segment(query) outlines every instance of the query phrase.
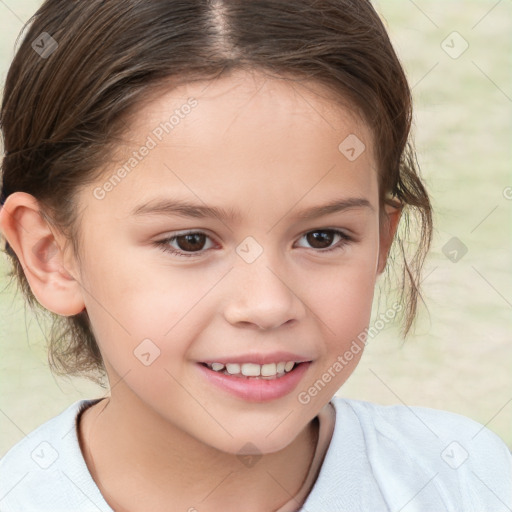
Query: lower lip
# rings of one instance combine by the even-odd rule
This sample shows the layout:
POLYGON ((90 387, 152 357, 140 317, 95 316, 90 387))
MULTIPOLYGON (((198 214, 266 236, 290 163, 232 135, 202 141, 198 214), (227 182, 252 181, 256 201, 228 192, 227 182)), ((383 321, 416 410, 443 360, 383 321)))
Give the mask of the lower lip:
POLYGON ((281 377, 273 379, 263 379, 251 377, 241 377, 229 376, 219 372, 215 372, 202 364, 198 363, 199 368, 208 381, 231 394, 236 396, 244 400, 254 402, 264 402, 274 400, 282 397, 293 391, 297 386, 307 370, 311 362, 304 362, 299 364, 290 372, 281 377))

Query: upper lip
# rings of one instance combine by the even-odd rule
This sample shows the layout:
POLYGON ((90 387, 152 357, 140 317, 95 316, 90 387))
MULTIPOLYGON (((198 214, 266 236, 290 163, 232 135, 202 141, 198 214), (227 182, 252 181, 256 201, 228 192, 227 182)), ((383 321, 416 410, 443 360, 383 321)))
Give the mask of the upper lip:
POLYGON ((224 357, 222 356, 211 358, 201 361, 201 362, 210 364, 215 362, 222 363, 236 363, 240 364, 247 363, 252 363, 261 365, 271 363, 292 361, 298 363, 311 361, 311 359, 302 355, 280 351, 266 354, 258 353, 250 353, 243 355, 233 356, 233 355, 224 357))

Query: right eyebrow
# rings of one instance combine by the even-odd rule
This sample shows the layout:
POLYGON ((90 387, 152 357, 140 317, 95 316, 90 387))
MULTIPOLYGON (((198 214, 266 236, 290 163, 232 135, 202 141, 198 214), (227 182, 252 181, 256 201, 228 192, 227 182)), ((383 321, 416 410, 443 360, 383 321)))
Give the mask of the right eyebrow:
POLYGON ((157 198, 136 207, 130 214, 133 216, 169 215, 175 215, 183 217, 202 218, 208 218, 215 217, 224 220, 235 221, 240 218, 239 213, 233 210, 227 210, 223 208, 192 203, 178 199, 162 198, 157 198))

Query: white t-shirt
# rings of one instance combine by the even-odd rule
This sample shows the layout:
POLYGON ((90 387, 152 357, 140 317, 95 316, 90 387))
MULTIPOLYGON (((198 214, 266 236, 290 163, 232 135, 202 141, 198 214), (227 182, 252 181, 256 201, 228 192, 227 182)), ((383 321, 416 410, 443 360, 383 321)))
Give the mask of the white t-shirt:
MULTIPOLYGON (((319 440, 328 446, 317 463, 316 481, 299 510, 303 512, 384 512, 510 512, 512 508, 512 455, 497 435, 473 420, 453 413, 420 407, 386 406, 334 397, 318 417, 320 423, 319 440), (335 414, 328 414, 327 407, 334 408, 335 414), (325 437, 332 432, 330 440, 325 437)), ((112 512, 91 476, 81 452, 76 429, 76 419, 79 412, 99 400, 80 400, 39 427, 9 450, 0 463, 0 512, 112 512)), ((291 501, 279 510, 290 510, 291 501)))

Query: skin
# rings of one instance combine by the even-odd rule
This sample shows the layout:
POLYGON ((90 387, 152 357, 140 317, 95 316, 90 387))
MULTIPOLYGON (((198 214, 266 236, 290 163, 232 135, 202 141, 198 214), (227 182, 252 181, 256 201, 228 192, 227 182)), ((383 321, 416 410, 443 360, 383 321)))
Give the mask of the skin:
MULTIPOLYGON (((86 411, 80 421, 82 448, 87 465, 105 498, 115 510, 170 510, 219 510, 274 511, 296 494, 308 472, 317 439, 316 416, 358 365, 362 350, 305 406, 297 397, 323 375, 369 324, 375 282, 383 269, 399 219, 399 211, 391 209, 379 216, 377 172, 371 130, 346 108, 333 102, 319 85, 294 83, 241 71, 213 82, 183 85, 144 104, 130 120, 125 146, 117 148, 118 161, 105 167, 105 177, 80 192, 77 207, 81 209, 82 250, 80 262, 75 258, 61 233, 44 221, 35 198, 20 192, 10 195, 0 213, 0 228, 23 264, 31 289, 42 306, 61 315, 74 315, 86 308, 108 372, 112 395, 86 411), (261 403, 247 402, 212 386, 200 374, 196 362, 236 355, 279 350, 301 354, 313 361, 297 388, 283 398, 261 403), (191 96, 199 103, 103 200, 92 193, 143 144, 154 129, 191 96), (239 219, 189 218, 175 215, 129 216, 133 208, 156 197, 171 197, 237 211, 239 219), (180 257, 163 251, 154 242, 185 230, 201 231, 208 236, 193 257, 180 257), (349 196, 367 199, 373 208, 354 208, 309 220, 298 219, 297 212, 349 196), (352 240, 332 252, 321 252, 329 247, 303 235, 334 228, 352 235, 352 240), (132 353, 143 339, 151 339, 161 355, 146 367, 132 353), (352 162, 337 147, 351 133, 364 142, 367 149, 352 162), (249 264, 234 249, 250 235, 264 251, 249 264), (237 454, 250 441, 263 456, 252 468, 242 464, 237 454)), ((183 239, 169 243, 175 249, 191 247, 183 239)), ((339 245, 340 238, 334 235, 330 247, 339 245)))

